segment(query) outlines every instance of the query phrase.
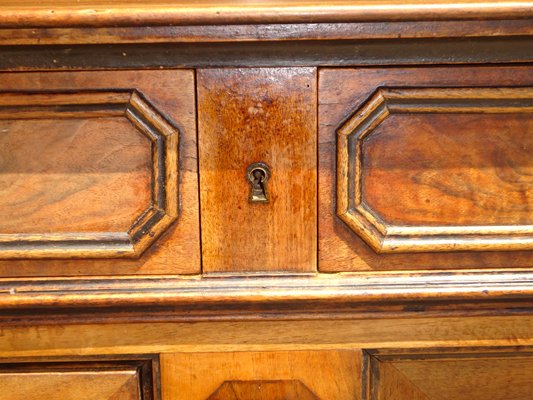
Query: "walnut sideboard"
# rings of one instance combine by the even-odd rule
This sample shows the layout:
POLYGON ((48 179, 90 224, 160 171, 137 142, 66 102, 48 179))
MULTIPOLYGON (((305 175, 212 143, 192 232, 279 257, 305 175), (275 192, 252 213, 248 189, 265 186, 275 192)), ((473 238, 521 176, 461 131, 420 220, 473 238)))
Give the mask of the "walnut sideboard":
POLYGON ((420 0, 226 1, 0 0, 0 400, 533 400, 533 1, 420 0))

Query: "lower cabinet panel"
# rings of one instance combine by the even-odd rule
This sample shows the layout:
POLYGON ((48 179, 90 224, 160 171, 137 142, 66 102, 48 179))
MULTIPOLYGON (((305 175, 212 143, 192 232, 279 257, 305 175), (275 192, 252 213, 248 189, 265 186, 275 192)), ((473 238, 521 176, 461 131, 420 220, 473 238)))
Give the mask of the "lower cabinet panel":
POLYGON ((334 351, 251 352, 172 354, 162 355, 162 387, 163 399, 217 400, 352 400, 360 397, 361 353, 357 351, 334 351))
POLYGON ((464 400, 505 400, 509 399, 518 400, 531 399, 533 392, 533 352, 516 349, 493 349, 469 349, 433 351, 429 349, 418 351, 410 350, 406 351, 390 350, 365 352, 368 389, 363 394, 363 400, 439 400, 443 399, 464 400))
POLYGON ((158 370, 155 364, 156 358, 125 360, 49 362, 0 364, 0 399, 5 400, 35 400, 39 399, 58 400, 155 400, 159 397, 154 388, 154 371, 158 370))

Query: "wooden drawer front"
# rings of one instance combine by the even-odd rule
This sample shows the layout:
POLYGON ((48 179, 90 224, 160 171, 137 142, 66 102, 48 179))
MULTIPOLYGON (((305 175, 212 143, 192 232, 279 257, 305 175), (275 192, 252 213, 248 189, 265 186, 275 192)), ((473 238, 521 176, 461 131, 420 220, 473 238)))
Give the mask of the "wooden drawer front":
POLYGON ((321 141, 327 145, 326 138, 336 144, 336 148, 321 149, 321 173, 327 177, 322 181, 329 185, 336 179, 336 190, 332 185, 321 189, 321 206, 331 213, 321 229, 322 248, 329 254, 334 252, 332 236, 349 230, 348 246, 353 243, 349 252, 358 252, 360 246, 355 237, 361 238, 374 253, 413 253, 458 252, 471 253, 513 251, 531 264, 533 257, 526 252, 533 249, 533 102, 533 70, 526 68, 452 68, 446 69, 417 69, 322 71, 320 83, 321 141), (336 157, 336 177, 327 170, 327 163, 336 157), (341 231, 330 230, 332 223, 337 227, 341 219, 344 223, 341 231), (336 207, 333 202, 332 196, 336 196, 336 207))
POLYGON ((0 387, 2 400, 35 400, 39 399, 56 400, 154 400, 159 397, 154 382, 154 359, 145 360, 90 362, 58 362, 23 364, 0 364, 0 387))
POLYGON ((366 381, 368 385, 363 394, 363 400, 439 400, 443 399, 466 400, 504 400, 508 399, 519 400, 531 399, 533 391, 533 354, 529 351, 507 350, 494 348, 486 350, 441 350, 371 351, 367 353, 366 381))
MULTIPOLYGON (((194 154, 194 119, 192 114, 194 103, 193 77, 190 71, 147 72, 37 73, 0 75, 0 259, 37 259, 41 265, 43 259, 102 258, 138 259, 158 242, 171 244, 175 265, 186 253, 189 269, 199 271, 198 220, 197 197, 189 193, 197 187, 188 176, 181 176, 184 163, 179 156, 179 147, 194 154), (188 210, 181 216, 178 205, 180 196, 188 210), (184 88, 187 95, 177 96, 184 88)), ((148 254, 143 260, 130 262, 131 267, 142 264, 152 257, 148 254)), ((14 261, 4 263, 6 268, 18 266, 14 261)))
POLYGON ((352 400, 357 397, 361 390, 359 384, 361 359, 358 351, 281 351, 277 352, 256 352, 165 354, 161 356, 162 380, 162 395, 165 400, 325 400, 352 400))
POLYGON ((203 268, 205 272, 285 270, 294 271, 316 271, 316 70, 312 68, 247 69, 207 69, 198 72, 199 137, 201 208, 203 268), (253 203, 249 202, 251 186, 247 178, 247 167, 256 162, 263 162, 270 168, 271 176, 266 184, 268 203, 253 203))

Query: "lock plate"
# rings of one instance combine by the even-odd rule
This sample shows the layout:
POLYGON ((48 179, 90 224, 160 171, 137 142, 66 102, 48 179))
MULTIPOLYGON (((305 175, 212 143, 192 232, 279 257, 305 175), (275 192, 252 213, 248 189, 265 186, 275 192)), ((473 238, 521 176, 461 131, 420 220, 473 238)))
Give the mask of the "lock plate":
POLYGON ((268 195, 267 186, 267 182, 270 178, 271 174, 270 169, 267 164, 261 162, 257 162, 250 165, 247 169, 246 177, 250 184, 250 190, 249 201, 252 203, 268 203, 269 200, 268 195))

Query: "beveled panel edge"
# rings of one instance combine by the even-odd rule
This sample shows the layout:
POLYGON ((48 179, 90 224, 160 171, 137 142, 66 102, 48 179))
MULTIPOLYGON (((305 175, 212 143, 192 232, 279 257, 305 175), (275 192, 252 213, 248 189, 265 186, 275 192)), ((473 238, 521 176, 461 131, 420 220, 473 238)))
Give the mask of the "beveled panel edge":
POLYGON ((6 357, 0 358, 0 375, 5 372, 10 373, 37 373, 48 372, 53 373, 66 371, 71 372, 107 372, 120 371, 124 369, 130 369, 136 373, 138 379, 140 400, 161 400, 160 377, 160 359, 159 354, 131 354, 111 355, 105 354, 103 355, 63 356, 52 356, 6 357))
POLYGON ((337 215, 377 253, 434 252, 459 251, 500 251, 533 250, 533 225, 503 226, 403 226, 389 225, 373 212, 370 205, 365 202, 362 195, 362 141, 384 120, 393 113, 470 113, 474 112, 493 113, 533 113, 533 88, 527 87, 507 88, 503 87, 489 88, 482 87, 444 88, 404 88, 382 87, 377 89, 372 96, 341 125, 337 132, 337 215), (515 100, 523 101, 523 105, 516 106, 515 100))
POLYGON ((0 120, 48 118, 52 115, 56 118, 94 118, 104 116, 122 116, 130 121, 134 127, 146 136, 152 143, 153 182, 152 187, 152 203, 135 221, 127 232, 83 232, 12 234, 0 234, 0 259, 93 258, 138 258, 178 217, 178 129, 160 115, 136 89, 123 90, 29 91, 0 91, 0 120))
POLYGON ((417 348, 388 348, 362 349, 362 375, 361 400, 374 400, 378 399, 378 386, 380 383, 380 367, 383 362, 406 361, 433 360, 467 360, 479 358, 490 359, 515 358, 533 357, 533 346, 520 346, 494 346, 488 347, 484 346, 472 347, 439 347, 417 348))
POLYGON ((0 322, 8 324, 36 324, 94 322, 103 323, 148 321, 257 320, 292 320, 349 318, 390 316, 394 317, 444 315, 492 315, 533 313, 533 271, 522 270, 491 272, 454 272, 346 274, 314 274, 260 276, 238 275, 233 276, 185 277, 172 276, 158 277, 120 277, 0 279, 0 322))

